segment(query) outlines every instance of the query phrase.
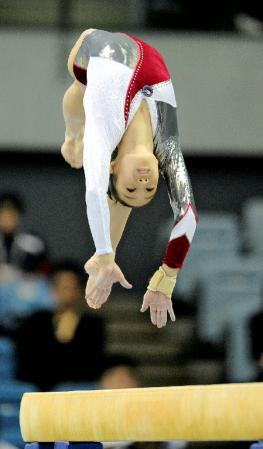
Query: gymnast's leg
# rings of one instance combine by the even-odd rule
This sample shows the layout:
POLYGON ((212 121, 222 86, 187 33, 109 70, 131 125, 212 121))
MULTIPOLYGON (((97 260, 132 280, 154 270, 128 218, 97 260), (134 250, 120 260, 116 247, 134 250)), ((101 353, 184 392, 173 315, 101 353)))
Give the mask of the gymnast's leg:
POLYGON ((81 168, 83 161, 83 139, 85 120, 85 115, 83 105, 83 96, 86 88, 80 84, 76 79, 67 90, 65 93, 63 100, 63 113, 65 124, 65 140, 61 148, 61 152, 65 160, 74 168, 81 168))

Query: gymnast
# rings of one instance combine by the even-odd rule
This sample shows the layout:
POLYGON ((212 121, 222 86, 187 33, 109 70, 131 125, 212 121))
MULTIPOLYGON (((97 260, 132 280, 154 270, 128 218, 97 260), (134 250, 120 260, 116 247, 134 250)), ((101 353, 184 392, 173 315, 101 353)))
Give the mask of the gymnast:
POLYGON ((176 100, 169 72, 161 55, 156 49, 135 37, 122 33, 114 33, 90 28, 82 33, 69 54, 68 69, 74 81, 64 95, 63 104, 63 113, 66 127, 65 140, 61 148, 64 159, 74 168, 84 168, 85 175, 87 216, 96 251, 84 266, 89 276, 86 289, 86 301, 90 307, 98 309, 106 302, 110 294, 113 283, 120 283, 126 290, 132 287, 115 261, 116 250, 133 207, 140 207, 149 203, 155 195, 158 184, 159 172, 166 181, 170 202, 174 216, 174 224, 161 266, 152 276, 143 299, 141 313, 150 308, 151 322, 160 328, 167 324, 167 312, 173 322, 175 318, 171 298, 176 281, 178 271, 182 266, 190 246, 196 227, 196 215, 191 188, 179 143, 176 114, 176 100))

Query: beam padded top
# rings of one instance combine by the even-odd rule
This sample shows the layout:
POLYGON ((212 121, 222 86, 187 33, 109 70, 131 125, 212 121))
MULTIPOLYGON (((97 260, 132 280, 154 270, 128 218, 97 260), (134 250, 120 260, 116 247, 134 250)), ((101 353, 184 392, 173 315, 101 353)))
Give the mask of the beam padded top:
POLYGON ((65 441, 154 441, 177 440, 207 441, 232 440, 252 440, 263 439, 263 384, 257 383, 229 384, 216 385, 109 390, 39 393, 26 393, 23 397, 21 405, 20 420, 22 435, 25 441, 29 442, 36 441, 42 442, 65 441))

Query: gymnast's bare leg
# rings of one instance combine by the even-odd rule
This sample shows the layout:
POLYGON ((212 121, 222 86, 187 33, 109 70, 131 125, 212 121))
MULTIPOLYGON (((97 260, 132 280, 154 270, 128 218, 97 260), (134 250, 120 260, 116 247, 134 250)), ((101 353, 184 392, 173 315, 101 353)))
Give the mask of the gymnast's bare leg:
POLYGON ((65 124, 65 140, 61 147, 61 152, 65 160, 74 168, 81 168, 83 163, 83 140, 85 120, 85 115, 83 105, 83 97, 85 89, 76 79, 68 89, 65 94, 63 100, 63 113, 65 124))
POLYGON ((83 98, 85 91, 85 86, 75 79, 73 71, 73 62, 85 37, 95 30, 93 29, 88 29, 82 33, 70 52, 68 59, 68 70, 74 80, 73 82, 66 92, 63 99, 63 113, 65 124, 65 140, 61 147, 61 152, 65 160, 74 168, 81 168, 83 163, 83 140, 85 121, 85 114, 83 106, 83 98))

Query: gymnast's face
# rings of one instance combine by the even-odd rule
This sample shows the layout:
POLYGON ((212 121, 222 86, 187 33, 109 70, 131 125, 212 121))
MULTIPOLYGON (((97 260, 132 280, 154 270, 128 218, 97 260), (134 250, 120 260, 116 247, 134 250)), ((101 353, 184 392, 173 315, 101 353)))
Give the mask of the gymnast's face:
POLYGON ((158 166, 158 162, 155 156, 151 153, 136 154, 128 153, 112 162, 111 165, 111 171, 116 177, 116 181, 115 186, 120 199, 132 207, 140 207, 149 203, 155 195, 157 188, 159 176, 158 166))

